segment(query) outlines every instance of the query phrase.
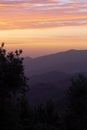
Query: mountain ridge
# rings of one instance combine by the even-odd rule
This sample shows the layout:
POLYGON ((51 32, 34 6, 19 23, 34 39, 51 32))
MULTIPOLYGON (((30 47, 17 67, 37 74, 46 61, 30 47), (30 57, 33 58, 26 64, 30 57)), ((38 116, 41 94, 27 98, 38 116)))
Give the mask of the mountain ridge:
POLYGON ((24 57, 24 59, 27 58, 34 60, 36 59, 45 57, 54 55, 66 53, 73 52, 86 52, 87 50, 83 49, 84 50, 76 49, 71 49, 67 50, 54 53, 46 54, 39 56, 33 58, 32 56, 28 56, 24 57))
POLYGON ((26 61, 26 59, 24 60, 25 70, 26 74, 30 76, 35 75, 42 74, 46 72, 55 71, 57 71, 69 73, 87 72, 87 50, 75 50, 71 49, 73 50, 69 50, 67 51, 61 52, 54 54, 47 55, 32 59, 32 57, 30 60, 30 57, 28 61, 28 58, 26 61))
POLYGON ((36 105, 43 102, 48 98, 52 98, 55 102, 57 100, 59 101, 63 99, 66 91, 70 85, 71 82, 70 81, 73 76, 76 77, 78 74, 79 73, 85 74, 86 78, 87 76, 87 50, 72 50, 74 49, 63 52, 54 54, 53 54, 46 56, 41 57, 34 59, 32 58, 26 59, 25 66, 26 71, 25 72, 27 76, 30 80, 29 81, 30 90, 31 91, 27 92, 27 96, 29 100, 30 103, 36 105))

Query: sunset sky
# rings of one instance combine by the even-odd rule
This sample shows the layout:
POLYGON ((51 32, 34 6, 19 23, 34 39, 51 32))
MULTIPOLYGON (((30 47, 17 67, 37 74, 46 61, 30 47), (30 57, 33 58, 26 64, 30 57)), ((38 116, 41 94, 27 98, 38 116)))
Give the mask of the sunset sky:
POLYGON ((23 49, 24 51, 24 56, 29 56, 36 57, 42 55, 59 52, 60 51, 71 49, 87 49, 87 0, 0 0, 0 43, 4 41, 6 43, 6 47, 8 50, 23 49))

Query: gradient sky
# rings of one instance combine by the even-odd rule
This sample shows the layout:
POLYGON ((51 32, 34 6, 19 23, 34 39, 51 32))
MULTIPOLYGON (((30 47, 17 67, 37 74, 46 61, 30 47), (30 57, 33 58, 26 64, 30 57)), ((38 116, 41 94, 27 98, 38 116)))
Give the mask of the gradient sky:
POLYGON ((35 57, 46 54, 53 53, 63 50, 74 49, 87 49, 87 0, 0 0, 0 43, 4 41, 8 50, 13 50, 18 48, 22 48, 24 51, 24 55, 35 57))

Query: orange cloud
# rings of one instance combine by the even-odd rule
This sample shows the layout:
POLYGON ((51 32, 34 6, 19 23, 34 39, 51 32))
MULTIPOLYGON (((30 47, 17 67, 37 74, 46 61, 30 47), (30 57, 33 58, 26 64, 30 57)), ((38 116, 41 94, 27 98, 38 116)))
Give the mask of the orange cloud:
POLYGON ((55 0, 51 1, 47 0, 45 1, 41 0, 33 1, 29 2, 29 0, 21 1, 13 0, 15 1, 8 1, 10 0, 5 1, 1 0, 0 3, 0 18, 1 22, 0 25, 0 29, 13 29, 36 28, 42 28, 52 27, 76 25, 85 25, 87 21, 87 3, 81 2, 82 3, 72 0, 74 1, 68 0, 61 0, 57 1, 55 0))

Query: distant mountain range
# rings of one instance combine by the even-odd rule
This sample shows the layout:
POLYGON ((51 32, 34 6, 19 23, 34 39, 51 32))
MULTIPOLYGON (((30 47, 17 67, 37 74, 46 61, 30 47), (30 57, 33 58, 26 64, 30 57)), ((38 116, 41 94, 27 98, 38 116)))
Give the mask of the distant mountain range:
POLYGON ((36 58, 33 59, 29 57, 25 58, 24 63, 25 67, 25 71, 28 76, 36 75, 41 74, 48 72, 54 71, 61 72, 72 73, 87 72, 87 50, 71 50, 67 51, 54 54, 43 56, 36 58))
POLYGON ((70 86, 70 82, 71 76, 68 74, 62 72, 58 72, 54 71, 52 72, 44 73, 44 74, 36 76, 31 77, 29 83, 30 90, 27 94, 29 101, 34 104, 45 103, 43 102, 47 100, 45 99, 49 99, 51 98, 55 101, 59 100, 58 101, 62 100, 63 97, 65 92, 68 88, 70 86))
POLYGON ((70 79, 72 78, 73 74, 74 76, 78 74, 78 73, 82 73, 86 75, 87 75, 87 50, 70 50, 68 51, 62 52, 54 54, 43 56, 36 58, 26 57, 24 61, 25 70, 26 76, 30 78, 29 84, 30 88, 30 90, 27 94, 28 98, 31 103, 36 104, 44 102, 46 98, 51 98, 54 100, 62 100, 62 99, 64 96, 65 91, 67 90, 70 85, 70 79))

